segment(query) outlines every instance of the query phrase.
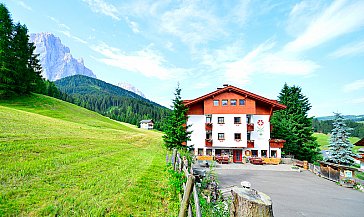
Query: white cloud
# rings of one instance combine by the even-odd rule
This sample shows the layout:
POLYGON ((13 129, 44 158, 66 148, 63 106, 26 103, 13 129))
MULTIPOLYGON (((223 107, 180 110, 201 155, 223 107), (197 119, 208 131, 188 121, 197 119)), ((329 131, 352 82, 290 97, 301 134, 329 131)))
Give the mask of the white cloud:
POLYGON ((78 37, 73 35, 68 31, 64 30, 60 30, 62 31, 58 31, 68 37, 73 39, 81 43, 86 44, 87 44, 87 41, 84 40, 78 37))
POLYGON ((125 20, 128 25, 134 33, 140 33, 140 31, 138 23, 134 22, 135 21, 130 21, 128 17, 126 17, 125 20))
POLYGON ((295 52, 299 52, 307 50, 313 48, 342 35, 355 31, 364 25, 364 1, 356 1, 347 4, 347 1, 339 0, 335 1, 321 13, 321 15, 314 19, 312 21, 301 35, 297 37, 294 41, 292 41, 285 46, 285 51, 295 52))
POLYGON ((202 44, 207 42, 211 40, 218 39, 220 36, 225 34, 222 23, 221 19, 216 16, 206 7, 202 8, 199 6, 197 1, 187 1, 184 2, 176 8, 168 11, 163 14, 161 18, 160 25, 160 31, 169 33, 179 38, 182 42, 186 44, 191 48, 195 48, 196 45, 202 44))
POLYGON ((299 76, 306 76, 312 74, 320 66, 312 61, 299 58, 295 56, 290 53, 280 52, 274 52, 273 49, 275 47, 275 43, 269 40, 261 44, 256 48, 248 53, 241 59, 226 64, 226 72, 225 74, 229 81, 230 82, 235 82, 239 81, 239 83, 244 85, 250 81, 250 76, 253 74, 260 73, 299 76))
POLYGON ((127 54, 123 52, 117 48, 111 47, 104 43, 98 45, 91 48, 106 57, 99 60, 108 65, 109 65, 132 72, 136 72, 150 78, 155 77, 159 79, 164 80, 175 78, 182 78, 184 73, 186 73, 186 70, 181 68, 177 68, 173 66, 169 66, 164 58, 160 55, 154 51, 149 48, 144 49, 136 52, 132 54, 127 54))
POLYGON ((329 55, 329 56, 333 57, 338 58, 345 56, 354 55, 362 53, 364 53, 364 41, 360 41, 362 42, 358 42, 346 45, 340 48, 334 52, 329 55))
POLYGON ((364 96, 363 98, 359 98, 351 100, 350 103, 355 104, 364 104, 364 96))
POLYGON ((319 16, 322 9, 322 1, 312 0, 309 0, 305 1, 301 1, 293 6, 292 10, 290 12, 289 17, 287 21, 287 25, 286 30, 289 34, 296 36, 301 35, 307 26, 315 19, 319 16))
POLYGON ((32 10, 31 6, 27 5, 24 1, 19 1, 16 3, 27 10, 32 11, 32 10))
POLYGON ((87 3, 93 12, 98 13, 100 13, 110 17, 116 20, 120 20, 119 13, 118 9, 113 5, 106 2, 102 0, 82 0, 87 3))
POLYGON ((360 80, 357 80, 344 86, 343 89, 346 92, 350 92, 355 91, 361 89, 363 89, 364 87, 364 79, 360 80))
POLYGON ((248 11, 250 3, 250 0, 240 0, 238 3, 234 4, 232 11, 231 10, 228 14, 229 19, 231 19, 231 21, 235 22, 241 25, 245 24, 246 21, 248 17, 248 11))
POLYGON ((59 27, 64 29, 71 30, 71 28, 65 24, 60 22, 59 20, 54 17, 50 16, 48 16, 48 18, 55 22, 59 27))

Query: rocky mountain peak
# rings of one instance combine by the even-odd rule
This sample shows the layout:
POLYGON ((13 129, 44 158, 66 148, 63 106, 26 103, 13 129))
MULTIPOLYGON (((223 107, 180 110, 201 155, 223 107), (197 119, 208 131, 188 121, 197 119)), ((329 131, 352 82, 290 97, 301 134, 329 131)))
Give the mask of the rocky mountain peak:
POLYGON ((57 37, 51 33, 46 32, 44 33, 38 33, 30 35, 30 40, 36 46, 35 53, 40 54, 39 59, 43 69, 42 76, 47 79, 52 81, 60 79, 72 75, 79 74, 91 77, 96 77, 94 73, 91 70, 84 66, 84 62, 82 58, 77 61, 71 54, 69 48, 62 44, 61 40, 57 37))
POLYGON ((147 98, 146 97, 141 91, 131 84, 127 82, 120 82, 116 85, 124 89, 135 93, 143 97, 143 98, 147 98))

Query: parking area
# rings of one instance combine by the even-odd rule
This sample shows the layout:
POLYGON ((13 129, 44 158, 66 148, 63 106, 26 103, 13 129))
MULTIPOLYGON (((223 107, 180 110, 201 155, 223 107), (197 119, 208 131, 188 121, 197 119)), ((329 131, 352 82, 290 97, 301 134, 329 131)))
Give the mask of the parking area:
POLYGON ((342 187, 331 181, 319 177, 308 171, 297 172, 291 170, 291 165, 271 165, 229 164, 227 165, 217 165, 215 170, 218 176, 221 188, 225 188, 233 186, 240 186, 240 181, 249 181, 254 189, 268 194, 272 198, 274 216, 279 217, 303 216, 324 217, 364 217, 364 193, 351 189, 342 187))

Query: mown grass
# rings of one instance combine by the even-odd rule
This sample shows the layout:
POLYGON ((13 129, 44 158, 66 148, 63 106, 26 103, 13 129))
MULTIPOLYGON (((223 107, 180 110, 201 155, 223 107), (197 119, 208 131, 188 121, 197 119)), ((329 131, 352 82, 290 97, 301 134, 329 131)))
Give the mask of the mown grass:
MULTIPOLYGON (((330 138, 328 134, 318 133, 314 133, 314 135, 317 139, 318 144, 320 145, 320 149, 322 150, 326 150, 329 149, 329 140, 330 138)), ((360 140, 358 137, 351 137, 350 136, 349 141, 353 144, 360 140)), ((356 151, 361 147, 354 146, 354 151, 356 151)))
POLYGON ((177 206, 172 198, 168 183, 168 173, 165 169, 165 152, 162 147, 161 133, 141 130, 129 125, 119 123, 77 106, 48 97, 35 95, 0 102, 0 216, 150 216, 170 216, 175 215, 177 206))

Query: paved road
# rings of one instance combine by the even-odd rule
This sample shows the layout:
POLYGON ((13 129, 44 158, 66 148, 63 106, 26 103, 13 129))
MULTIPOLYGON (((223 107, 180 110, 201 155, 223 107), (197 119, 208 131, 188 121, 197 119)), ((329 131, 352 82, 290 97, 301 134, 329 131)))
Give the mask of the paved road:
POLYGON ((355 190, 342 187, 331 181, 319 177, 308 171, 298 172, 294 171, 290 171, 290 166, 286 165, 277 167, 277 169, 268 169, 264 166, 244 165, 234 164, 236 165, 219 165, 216 169, 221 188, 229 187, 233 185, 240 186, 240 182, 244 180, 249 181, 254 189, 261 191, 267 194, 272 198, 274 217, 290 217, 301 216, 324 217, 364 217, 364 193, 355 190))

